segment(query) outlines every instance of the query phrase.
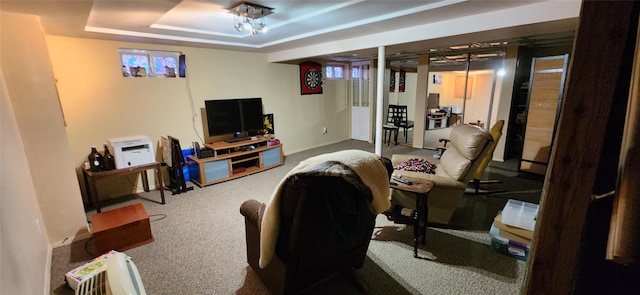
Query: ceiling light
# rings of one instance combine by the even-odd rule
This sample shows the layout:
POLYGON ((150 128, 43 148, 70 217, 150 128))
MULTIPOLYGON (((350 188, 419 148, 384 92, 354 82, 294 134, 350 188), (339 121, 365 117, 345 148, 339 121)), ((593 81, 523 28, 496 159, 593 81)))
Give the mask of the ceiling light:
POLYGON ((244 29, 244 25, 241 23, 242 22, 236 21, 234 25, 234 28, 238 31, 242 31, 244 29))
POLYGON ((450 46, 449 48, 453 50, 462 49, 467 49, 471 46, 467 45, 460 45, 456 46, 450 46))
POLYGON ((479 54, 475 54, 475 56, 479 58, 494 57, 498 56, 498 54, 496 53, 483 53, 479 54))
POLYGON ((234 22, 234 28, 240 32, 246 30, 250 31, 252 35, 264 33, 268 32, 268 27, 264 21, 264 17, 272 13, 273 8, 268 7, 253 3, 247 2, 239 2, 227 8, 228 12, 235 15, 234 22))

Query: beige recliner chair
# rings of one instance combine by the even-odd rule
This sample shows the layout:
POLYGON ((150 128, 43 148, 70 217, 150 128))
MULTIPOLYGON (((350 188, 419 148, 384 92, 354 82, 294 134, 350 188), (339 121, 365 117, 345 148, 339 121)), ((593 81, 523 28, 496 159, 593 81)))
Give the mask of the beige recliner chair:
MULTIPOLYGON (((288 173, 276 189, 276 198, 271 200, 268 205, 252 199, 246 201, 241 205, 240 212, 245 218, 247 261, 250 266, 272 294, 315 294, 319 291, 310 291, 340 274, 353 275, 353 269, 362 268, 375 225, 376 214, 387 209, 389 205, 389 195, 388 184, 392 168, 388 159, 380 158, 361 151, 341 151, 311 158, 304 161, 288 173), (271 236, 275 241, 272 257, 261 255, 270 253, 261 248, 270 243, 263 243, 265 236, 271 236), (348 158, 353 160, 350 165, 336 161, 339 154, 341 159, 348 158)), ((367 289, 356 280, 362 290, 367 289)))
POLYGON ((466 193, 471 194, 487 194, 491 193, 502 192, 502 190, 496 190, 480 189, 480 185, 483 184, 498 183, 502 181, 498 180, 481 180, 487 167, 492 160, 494 152, 498 142, 502 135, 502 131, 504 124, 505 120, 498 120, 492 127, 489 132, 492 136, 493 142, 490 144, 488 152, 481 162, 476 172, 475 173, 472 181, 470 181, 470 185, 472 188, 467 190, 466 193))
MULTIPOLYGON (((392 164, 396 166, 409 159, 422 159, 436 164, 435 175, 421 172, 394 170, 393 176, 406 176, 434 181, 435 185, 428 195, 428 222, 444 224, 448 224, 462 197, 469 182, 474 176, 483 159, 488 152, 492 141, 491 135, 480 127, 469 125, 454 126, 451 132, 449 145, 439 160, 412 155, 402 155, 398 154, 392 155, 392 164)), ((392 189, 392 204, 414 209, 416 205, 415 194, 392 189)))

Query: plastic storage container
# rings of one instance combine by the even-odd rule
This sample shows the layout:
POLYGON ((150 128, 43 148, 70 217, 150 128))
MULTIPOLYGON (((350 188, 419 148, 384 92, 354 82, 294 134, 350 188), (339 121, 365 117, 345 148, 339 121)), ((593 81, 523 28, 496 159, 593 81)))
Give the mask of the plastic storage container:
POLYGON ((192 149, 183 149, 182 152, 183 157, 186 165, 182 167, 184 177, 186 182, 190 181, 190 172, 189 165, 193 164, 189 160, 188 156, 192 155, 193 153, 192 149))
POLYGON ((181 150, 184 160, 185 163, 189 161, 188 156, 193 155, 193 151, 190 147, 189 149, 182 149, 182 152, 181 150))
POLYGON ((531 203, 521 201, 517 200, 509 199, 502 212, 502 223, 508 225, 526 229, 532 231, 533 231, 535 226, 539 205, 531 203))
POLYGON ((525 261, 526 261, 530 250, 530 246, 525 244, 520 243, 506 239, 499 236, 499 229, 492 224, 490 229, 491 243, 491 247, 495 252, 499 253, 525 261))

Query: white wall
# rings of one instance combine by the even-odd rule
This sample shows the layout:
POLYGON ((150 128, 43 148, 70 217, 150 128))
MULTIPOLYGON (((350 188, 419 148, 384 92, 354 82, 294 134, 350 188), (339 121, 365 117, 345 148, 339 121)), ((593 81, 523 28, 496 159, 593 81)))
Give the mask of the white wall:
MULTIPOLYGON (((262 97, 266 113, 274 113, 276 136, 283 142, 285 155, 347 139, 349 135, 349 113, 347 81, 325 80, 323 95, 300 95, 298 65, 267 63, 266 55, 186 47, 177 47, 52 36, 44 36, 38 18, 2 12, 2 62, 8 94, 2 96, 2 233, 1 294, 48 294, 51 245, 58 245, 64 238, 86 233, 86 219, 79 187, 81 177, 79 168, 86 159, 91 145, 100 145, 111 137, 145 134, 157 142, 164 135, 176 136, 187 148, 192 141, 202 141, 202 125, 199 111, 204 105, 204 100, 237 97, 262 97), (187 57, 188 79, 126 78, 121 76, 118 48, 140 48, 183 52, 187 57), (322 135, 322 127, 327 127, 329 133, 322 135), (16 117, 11 125, 11 115, 16 117)), ((99 193, 119 195, 131 192, 109 191, 110 184, 99 187, 99 193)))
POLYGON ((48 262, 51 251, 49 240, 45 231, 43 220, 23 144, 21 140, 17 124, 5 85, 2 73, 0 73, 1 98, 0 105, 1 132, 2 136, 0 152, 1 169, 0 174, 1 189, 0 196, 0 294, 42 294, 46 284, 48 273, 44 270, 49 266, 48 262))
POLYGON ((405 76, 405 91, 400 93, 399 89, 400 73, 396 72, 395 81, 396 79, 395 92, 388 92, 389 98, 389 104, 407 105, 408 119, 414 121, 415 113, 415 102, 416 92, 417 78, 417 74, 413 72, 407 72, 405 76))
MULTIPOLYGON (((268 63, 264 54, 238 52, 188 47, 180 47, 74 38, 57 36, 46 36, 47 44, 65 118, 73 165, 78 168, 86 159, 92 145, 101 146, 109 138, 141 134, 149 136, 156 144, 162 136, 170 135, 180 139, 182 148, 189 148, 194 141, 202 142, 202 123, 200 112, 205 100, 214 99, 252 97, 262 97, 265 113, 274 113, 275 135, 282 141, 285 155, 349 138, 349 120, 348 85, 346 80, 325 80, 322 95, 300 95, 299 65, 268 63), (133 48, 182 52, 186 55, 187 78, 122 78, 118 48, 133 48), (327 127, 329 133, 322 135, 322 127, 327 127)), ((106 198, 123 195, 142 189, 134 175, 129 178, 115 179, 111 185, 102 185, 98 187, 100 195, 106 198)), ((160 154, 156 152, 156 158, 160 160, 160 154)))
MULTIPOLYGON (((489 114, 488 112, 493 84, 493 71, 488 74, 479 74, 475 75, 470 72, 470 77, 473 77, 472 92, 470 99, 467 99, 465 110, 465 122, 475 122, 479 120, 485 125, 486 125, 489 114)), ((498 91, 496 95, 500 95, 498 91)), ((491 126, 484 126, 487 128, 491 126)))
POLYGON ((64 127, 40 21, 37 17, 2 12, 0 17, 2 32, 1 38, 2 50, 0 54, 2 72, 2 138, 1 161, 2 165, 1 234, 1 294, 48 294, 50 266, 51 244, 58 244, 67 237, 71 242, 77 234, 86 234, 86 222, 78 183, 75 177, 64 127))
MULTIPOLYGON (((487 126, 487 111, 489 107, 491 93, 491 89, 493 85, 493 72, 482 71, 469 73, 470 77, 473 77, 471 97, 464 106, 464 123, 473 122, 480 120, 485 123, 485 128, 488 129, 499 120, 505 120, 505 125, 503 128, 503 134, 494 153, 493 160, 498 161, 504 161, 506 134, 509 122, 508 121, 510 109, 515 68, 517 60, 517 47, 509 47, 504 61, 506 74, 505 76, 496 78, 494 98, 490 126, 487 126)), ((464 75, 464 72, 429 72, 428 93, 440 93, 440 106, 457 105, 462 112, 463 102, 462 98, 454 96, 455 82, 455 77, 464 75), (433 84, 433 74, 437 74, 441 76, 441 84, 433 84)))
POLYGON ((442 83, 438 84, 435 84, 434 81, 434 75, 440 75, 441 80, 442 78, 442 73, 440 72, 430 72, 428 75, 428 92, 431 93, 442 93, 443 91, 443 85, 442 83))

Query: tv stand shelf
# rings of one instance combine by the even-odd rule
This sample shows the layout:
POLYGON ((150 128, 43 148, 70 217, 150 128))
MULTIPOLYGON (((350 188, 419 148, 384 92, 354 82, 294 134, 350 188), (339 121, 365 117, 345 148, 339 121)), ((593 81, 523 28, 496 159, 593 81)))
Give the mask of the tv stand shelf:
POLYGON ((190 168, 191 181, 195 184, 201 187, 237 178, 270 169, 284 164, 282 146, 282 144, 270 145, 266 145, 269 139, 258 135, 256 139, 228 143, 230 142, 220 141, 204 145, 214 151, 214 156, 206 158, 198 158, 195 156, 189 156, 190 159, 197 164, 190 168))

